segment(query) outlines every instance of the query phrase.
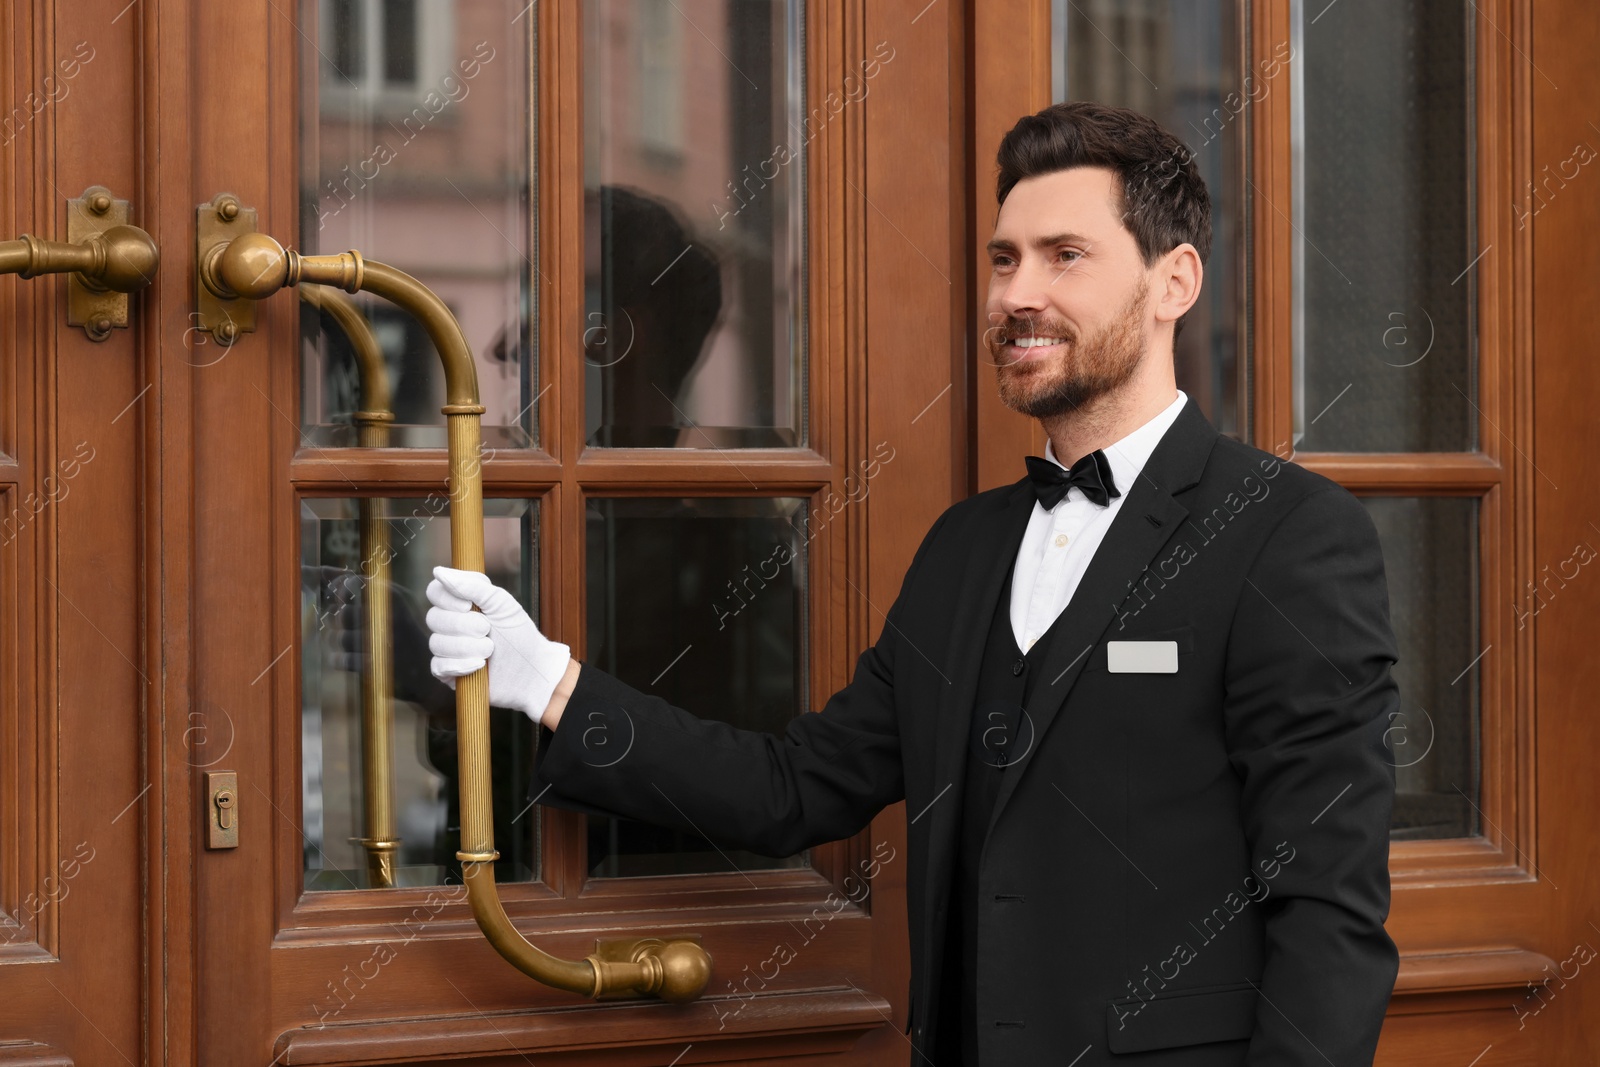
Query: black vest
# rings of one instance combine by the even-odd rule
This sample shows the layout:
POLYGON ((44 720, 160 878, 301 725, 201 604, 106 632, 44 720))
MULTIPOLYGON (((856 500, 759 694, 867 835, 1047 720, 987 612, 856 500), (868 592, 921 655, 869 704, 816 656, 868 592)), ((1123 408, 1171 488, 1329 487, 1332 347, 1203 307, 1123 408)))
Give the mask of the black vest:
POLYGON ((1006 775, 1018 773, 1015 764, 1031 755, 1037 739, 1033 721, 1024 711, 1064 610, 1025 654, 1018 647, 1010 620, 1011 579, 1008 575, 993 617, 982 660, 966 751, 962 825, 954 876, 938 1009, 934 1017, 938 1035, 936 1061, 942 1067, 978 1065, 976 1008, 979 916, 986 908, 979 895, 979 871, 982 852, 1000 785, 1006 775))

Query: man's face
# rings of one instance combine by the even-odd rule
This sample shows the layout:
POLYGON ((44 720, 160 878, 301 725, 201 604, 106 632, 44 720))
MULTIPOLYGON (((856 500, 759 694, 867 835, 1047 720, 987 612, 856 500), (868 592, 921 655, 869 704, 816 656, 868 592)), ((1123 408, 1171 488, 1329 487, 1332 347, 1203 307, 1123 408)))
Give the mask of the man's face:
POLYGON ((1154 322, 1149 314, 1151 273, 1142 262, 1134 237, 1121 221, 1114 173, 1110 169, 1082 167, 1018 181, 1002 204, 989 250, 992 271, 986 308, 985 344, 996 364, 1000 395, 1007 406, 1033 418, 1050 418, 1080 407, 1124 385, 1138 367, 1154 322))

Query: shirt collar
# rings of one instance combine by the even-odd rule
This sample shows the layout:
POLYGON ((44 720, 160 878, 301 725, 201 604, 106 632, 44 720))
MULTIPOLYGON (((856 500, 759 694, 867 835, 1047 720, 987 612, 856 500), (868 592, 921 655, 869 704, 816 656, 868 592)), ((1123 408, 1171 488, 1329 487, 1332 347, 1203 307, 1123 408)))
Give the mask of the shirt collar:
MULTIPOLYGON (((1156 446, 1182 411, 1187 399, 1186 394, 1180 389, 1172 402, 1154 417, 1116 442, 1103 448, 1111 469, 1113 478, 1118 489, 1125 494, 1134 483, 1156 446)), ((1054 455, 1052 444, 1047 437, 1045 458, 1067 469, 1054 455)))

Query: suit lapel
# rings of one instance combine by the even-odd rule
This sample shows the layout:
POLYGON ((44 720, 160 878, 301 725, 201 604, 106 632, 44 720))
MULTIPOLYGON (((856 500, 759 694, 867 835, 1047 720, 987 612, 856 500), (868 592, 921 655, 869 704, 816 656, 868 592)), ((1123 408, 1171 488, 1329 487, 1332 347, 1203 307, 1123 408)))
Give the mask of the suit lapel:
MULTIPOLYGON (((1034 726, 1032 754, 1037 752, 1089 658, 1089 652, 1115 618, 1134 583, 1176 533, 1189 511, 1173 497, 1197 483, 1218 434, 1191 397, 1156 447, 1124 501, 1065 610, 1043 660, 1025 709, 1034 726)), ((990 821, 991 829, 1034 760, 1025 757, 1003 776, 990 821)), ((965 697, 970 714, 971 695, 965 697)))

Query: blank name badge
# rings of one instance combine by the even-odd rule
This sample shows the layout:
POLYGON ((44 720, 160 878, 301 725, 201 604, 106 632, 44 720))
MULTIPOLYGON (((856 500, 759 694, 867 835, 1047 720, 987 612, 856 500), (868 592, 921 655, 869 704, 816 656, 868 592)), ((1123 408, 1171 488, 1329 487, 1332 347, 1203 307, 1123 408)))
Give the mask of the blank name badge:
POLYGON ((1170 640, 1144 641, 1131 640, 1127 641, 1111 641, 1107 643, 1108 671, 1114 673, 1176 673, 1178 669, 1178 642, 1170 640))

